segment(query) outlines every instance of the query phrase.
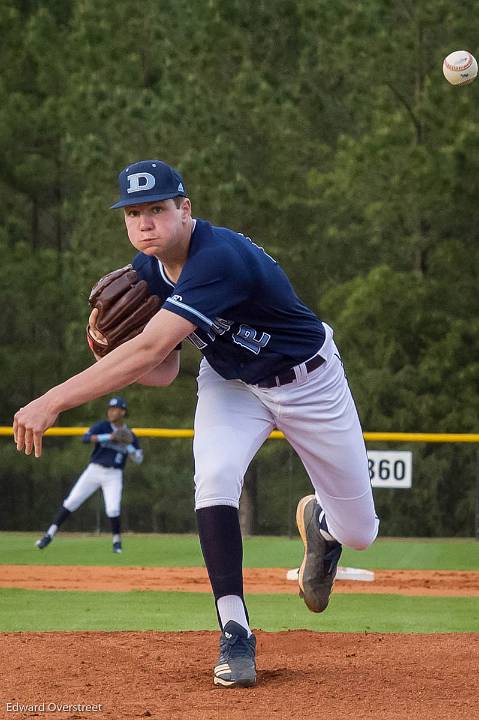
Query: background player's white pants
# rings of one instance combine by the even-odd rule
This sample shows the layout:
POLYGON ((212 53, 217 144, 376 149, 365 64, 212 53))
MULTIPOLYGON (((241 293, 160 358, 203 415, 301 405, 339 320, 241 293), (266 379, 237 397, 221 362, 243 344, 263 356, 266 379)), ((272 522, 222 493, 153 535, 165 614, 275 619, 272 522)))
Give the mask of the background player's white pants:
POLYGON ((106 515, 109 517, 116 517, 120 515, 121 506, 122 484, 122 470, 117 468, 105 467, 95 463, 90 463, 78 479, 67 498, 63 502, 64 507, 71 512, 75 511, 87 499, 97 490, 101 488, 103 493, 106 515))
POLYGON ((195 420, 194 454, 195 458, 195 509, 215 505, 226 505, 238 507, 244 475, 250 462, 269 434, 275 427, 282 431, 303 462, 313 485, 319 503, 324 510, 330 533, 342 544, 358 549, 366 548, 376 538, 379 523, 375 511, 370 482, 367 456, 360 423, 337 349, 332 339, 332 330, 326 325, 327 335, 320 353, 327 361, 308 375, 303 364, 296 369, 297 382, 265 390, 236 380, 225 380, 213 370, 206 360, 202 360, 198 380, 198 402, 195 420))

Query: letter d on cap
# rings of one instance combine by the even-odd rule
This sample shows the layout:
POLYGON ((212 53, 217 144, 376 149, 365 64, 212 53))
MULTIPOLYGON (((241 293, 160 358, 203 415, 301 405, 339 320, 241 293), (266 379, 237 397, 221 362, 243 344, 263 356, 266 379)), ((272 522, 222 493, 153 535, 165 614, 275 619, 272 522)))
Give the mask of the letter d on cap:
POLYGON ((129 186, 127 189, 127 193, 131 193, 135 192, 148 190, 152 189, 155 185, 155 177, 151 173, 145 172, 128 175, 129 186))

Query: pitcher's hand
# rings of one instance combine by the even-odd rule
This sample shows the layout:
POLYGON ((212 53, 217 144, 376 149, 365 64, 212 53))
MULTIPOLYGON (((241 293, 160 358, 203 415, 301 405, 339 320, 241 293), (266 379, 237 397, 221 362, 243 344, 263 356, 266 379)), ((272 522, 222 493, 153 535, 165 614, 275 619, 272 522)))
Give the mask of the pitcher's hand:
POLYGON ((22 408, 15 414, 13 423, 14 439, 18 451, 24 451, 26 455, 30 455, 34 448, 35 457, 40 457, 42 453, 42 437, 45 430, 52 426, 55 422, 58 416, 58 412, 52 409, 51 403, 48 398, 44 395, 22 408))

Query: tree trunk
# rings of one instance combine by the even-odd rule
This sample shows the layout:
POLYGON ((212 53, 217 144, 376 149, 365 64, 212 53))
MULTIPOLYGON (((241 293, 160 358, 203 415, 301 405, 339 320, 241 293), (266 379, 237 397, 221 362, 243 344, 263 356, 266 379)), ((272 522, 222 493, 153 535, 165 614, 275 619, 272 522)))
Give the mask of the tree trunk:
POLYGON ((258 476, 256 463, 252 463, 245 476, 243 488, 240 501, 239 513, 241 530, 243 535, 253 535, 255 531, 256 521, 256 508, 257 486, 257 480, 258 476))

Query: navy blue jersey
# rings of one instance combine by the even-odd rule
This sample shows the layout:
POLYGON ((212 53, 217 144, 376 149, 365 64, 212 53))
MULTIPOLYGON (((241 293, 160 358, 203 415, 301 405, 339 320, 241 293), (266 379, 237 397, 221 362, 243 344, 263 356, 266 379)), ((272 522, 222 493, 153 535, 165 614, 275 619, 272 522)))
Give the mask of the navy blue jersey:
MULTIPOLYGON (((95 443, 90 459, 91 462, 107 467, 123 469, 128 456, 128 452, 125 445, 108 441, 103 443, 95 443)), ((96 422, 83 436, 81 440, 85 443, 90 443, 90 439, 92 435, 110 434, 115 430, 113 426, 108 420, 96 422)), ((138 439, 134 433, 132 433, 133 437, 132 445, 137 449, 140 447, 138 439)))
POLYGON ((164 308, 185 318, 197 326, 196 331, 187 338, 199 348, 213 368, 225 379, 240 379, 253 385, 272 375, 276 375, 312 357, 322 346, 325 336, 323 324, 311 310, 299 299, 286 275, 277 262, 248 238, 227 228, 215 227, 202 220, 197 220, 191 239, 188 257, 176 285, 169 279, 158 259, 140 253, 133 259, 133 265, 140 275, 149 282, 150 289, 162 299, 164 308))

